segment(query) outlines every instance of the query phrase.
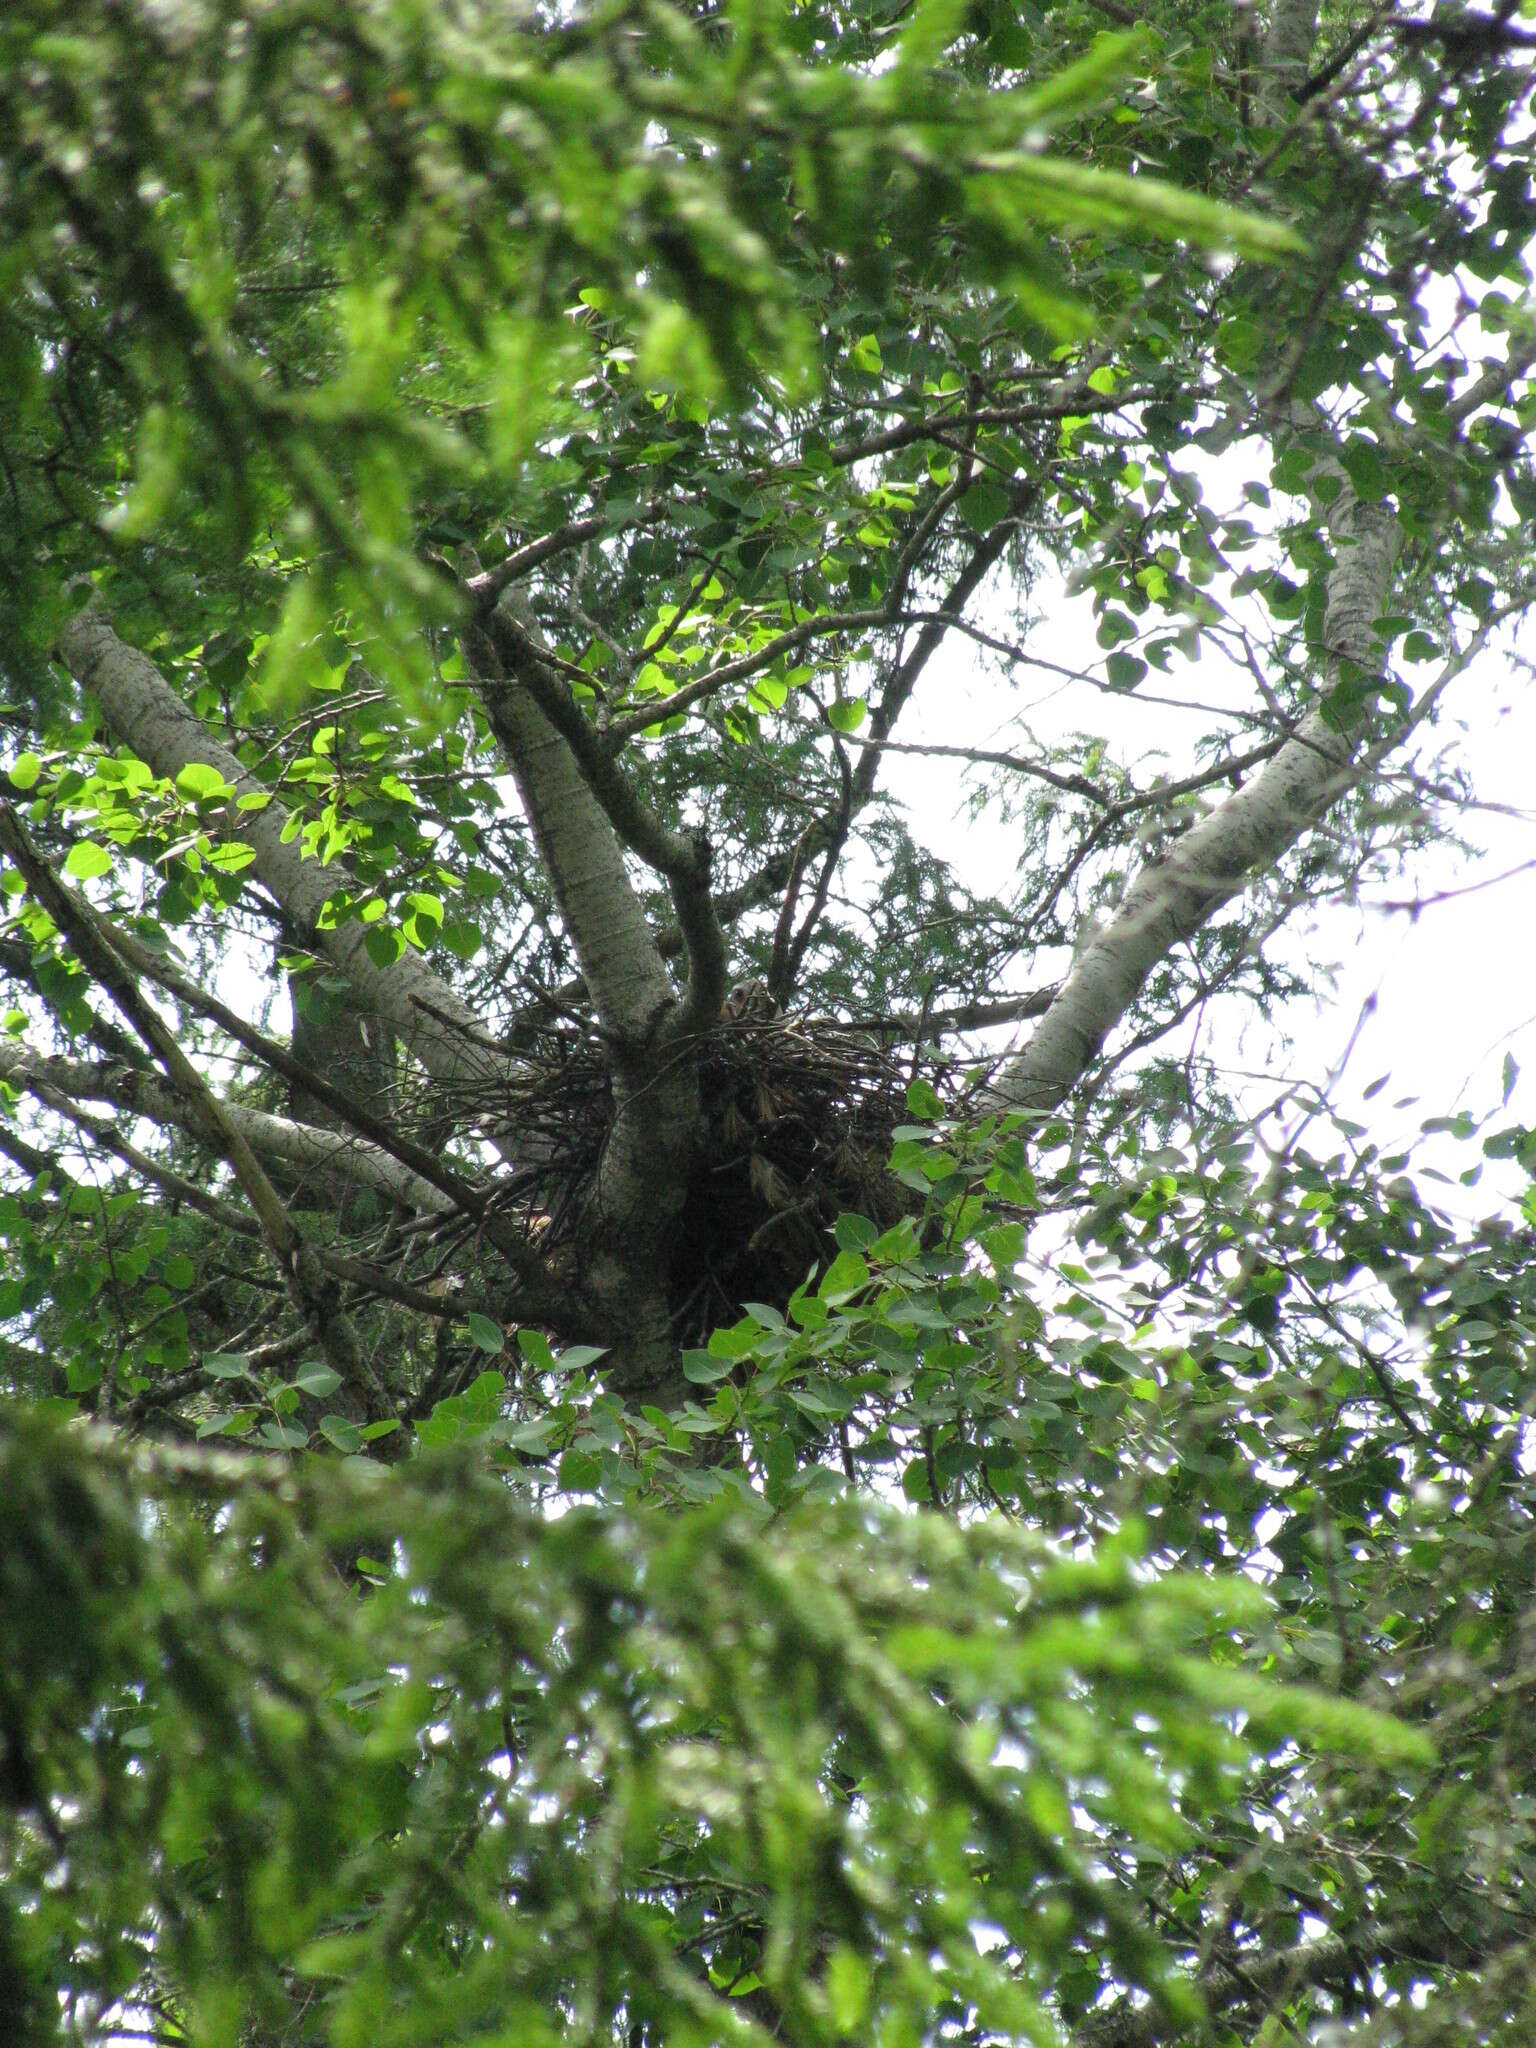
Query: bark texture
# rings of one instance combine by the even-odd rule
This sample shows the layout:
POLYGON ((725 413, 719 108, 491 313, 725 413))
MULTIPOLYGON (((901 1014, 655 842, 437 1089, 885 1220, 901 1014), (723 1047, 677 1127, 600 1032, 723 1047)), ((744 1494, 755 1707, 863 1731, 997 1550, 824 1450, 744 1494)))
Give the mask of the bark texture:
MULTIPOLYGON (((1181 838, 1169 856, 1142 869, 1111 920, 1080 950, 1066 983, 1027 1042, 1005 1063, 991 1091, 995 1107, 1040 1113, 1056 1108, 1083 1077, 1159 962, 1237 895, 1252 872, 1267 870, 1346 794, 1366 764, 1366 725, 1342 732, 1324 717, 1320 703, 1247 785, 1181 838)), ((1328 584, 1319 663, 1320 699, 1351 675, 1379 673, 1383 653, 1371 627, 1385 611, 1403 535, 1389 508, 1362 502, 1336 459, 1321 465, 1338 489, 1331 506, 1313 500, 1337 551, 1328 584)), ((1277 0, 1263 44, 1259 93, 1261 118, 1279 125, 1305 80, 1317 34, 1317 0, 1277 0)), ((1326 433, 1326 425, 1312 409, 1278 397, 1275 402, 1298 430, 1326 433)))
MULTIPOLYGON (((1007 1061, 994 1087, 998 1106, 1044 1113, 1060 1104, 1088 1069, 1158 963, 1240 892, 1249 873, 1268 870, 1354 783, 1365 733, 1340 733, 1318 709, 1311 712, 1253 780, 1180 839, 1169 858, 1141 870, 1115 915, 1083 950, 1057 997, 1024 1047, 1007 1061)), ((1324 687, 1339 682, 1345 665, 1368 673, 1380 665, 1371 623, 1385 610, 1401 536, 1391 512, 1359 501, 1346 483, 1329 521, 1338 551, 1324 622, 1324 687)))
POLYGON ((320 914, 337 887, 337 872, 304 857, 297 842, 282 843, 286 813, 269 792, 182 702, 148 656, 119 639, 102 608, 93 601, 65 627, 58 650, 80 684, 96 698, 110 730, 158 775, 171 779, 194 762, 214 767, 235 792, 222 814, 220 829, 226 839, 241 839, 255 850, 252 872, 278 903, 291 926, 347 979, 358 1001, 421 1061, 436 1082, 458 1086, 503 1084, 512 1067, 506 1054, 485 1037, 472 1011, 410 950, 387 968, 377 966, 366 950, 364 928, 354 921, 323 930, 320 914), (267 798, 263 808, 238 809, 239 796, 267 798))
POLYGON ((512 767, 518 790, 611 1053, 614 1114, 588 1205, 579 1277, 611 1350, 606 1375, 617 1388, 667 1402, 684 1399, 667 1289, 670 1245, 685 1203, 701 1125, 696 1029, 715 1020, 724 991, 724 947, 708 896, 707 856, 653 819, 574 703, 530 625, 516 614, 505 594, 491 617, 465 631, 464 646, 488 720, 512 767), (680 999, 626 865, 626 844, 671 882, 690 967, 689 996, 680 999))
MULTIPOLYGON (((447 1215, 454 1207, 444 1194, 383 1151, 358 1138, 225 1101, 220 1102, 223 1115, 259 1158, 325 1190, 331 1199, 363 1186, 391 1204, 421 1215, 447 1215)), ((200 1134, 193 1110, 165 1081, 146 1070, 40 1055, 15 1041, 0 1041, 0 1076, 28 1089, 47 1090, 74 1103, 99 1102, 194 1136, 200 1134)))

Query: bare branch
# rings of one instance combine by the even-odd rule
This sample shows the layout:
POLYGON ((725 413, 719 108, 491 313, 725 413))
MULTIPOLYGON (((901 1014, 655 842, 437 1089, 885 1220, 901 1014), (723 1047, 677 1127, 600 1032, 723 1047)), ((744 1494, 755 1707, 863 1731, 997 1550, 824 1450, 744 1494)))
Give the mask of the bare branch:
MULTIPOLYGON (((1179 840, 1166 859, 1143 867, 1114 917, 1083 951, 1059 997, 1025 1047, 1009 1060, 995 1085, 998 1098, 1013 1108, 1053 1109, 1079 1080, 1156 965, 1240 891, 1249 872, 1270 866, 1352 786, 1361 771, 1357 756, 1364 733, 1351 738, 1335 730, 1319 708, 1274 753, 1258 775, 1179 840)), ((1331 584, 1324 634, 1334 676, 1341 661, 1367 672, 1379 661, 1371 625, 1383 610, 1401 535, 1390 514, 1359 502, 1347 488, 1334 508, 1333 525, 1343 544, 1331 584)))
POLYGON ((479 620, 487 619, 503 592, 545 562, 597 538, 608 538, 655 521, 660 515, 660 507, 654 504, 626 520, 600 513, 572 521, 514 551, 489 570, 479 570, 467 579, 464 586, 479 620))
POLYGON ((941 1033, 970 1033, 1043 1015, 1059 993, 1059 984, 1009 997, 976 1001, 924 1011, 899 1012, 851 1019, 850 1027, 896 1042, 907 1042, 941 1033))
POLYGON ((935 616, 920 629, 916 642, 899 664, 871 714, 869 740, 872 744, 854 772, 854 810, 861 809, 872 793, 878 770, 880 746, 888 739, 928 663, 991 569, 1000 560, 1022 517, 1036 494, 1031 486, 1019 491, 1008 517, 998 523, 976 542, 966 563, 953 582, 935 616))

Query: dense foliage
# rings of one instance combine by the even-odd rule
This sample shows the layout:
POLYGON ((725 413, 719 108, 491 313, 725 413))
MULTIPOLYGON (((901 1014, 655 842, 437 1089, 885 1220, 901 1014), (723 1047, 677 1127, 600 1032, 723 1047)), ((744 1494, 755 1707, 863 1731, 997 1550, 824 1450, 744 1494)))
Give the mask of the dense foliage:
POLYGON ((362 2044, 1061 2042, 1079 2048, 1528 2039, 1536 2016, 1532 1410, 1536 1193, 1466 1223, 1483 1156, 1536 1181, 1536 1136, 1508 1116, 1431 1118, 1427 1135, 1468 1155, 1454 1212, 1410 1151, 1385 1157, 1320 1087, 1243 1085, 1221 1057, 1238 1025, 1314 988, 1286 922, 1408 869, 1474 799, 1443 718, 1532 599, 1531 47, 1521 8, 1411 15, 1346 5, 842 4, 320 0, 17 0, 0 23, 0 889, 0 1372, 0 2036, 19 2043, 362 2044), (955 761, 1007 866, 987 879, 889 791, 890 765, 955 761), (1091 604, 1098 645, 1068 666, 1042 630, 1067 600, 1091 604))

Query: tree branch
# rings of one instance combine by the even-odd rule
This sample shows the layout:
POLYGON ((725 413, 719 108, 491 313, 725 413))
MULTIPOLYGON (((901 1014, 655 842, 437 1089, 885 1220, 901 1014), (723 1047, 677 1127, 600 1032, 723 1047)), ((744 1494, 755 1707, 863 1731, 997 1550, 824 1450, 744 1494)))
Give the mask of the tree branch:
POLYGON ((522 655, 519 631, 510 620, 504 628, 467 627, 463 638, 476 689, 494 734, 504 750, 601 1024, 617 1044, 639 1047, 645 1045, 677 1000, 626 868, 616 828, 589 785, 565 736, 554 726, 534 692, 503 654, 532 671, 536 663, 522 655))
POLYGON ((84 965, 159 1062, 186 1101, 196 1133, 226 1158, 249 1203, 296 1307, 314 1331, 328 1362, 346 1383, 366 1386, 377 1399, 384 1391, 358 1345, 352 1326, 309 1247, 298 1231, 249 1142, 181 1048, 170 1028, 144 997, 130 969, 105 939, 95 912, 61 883, 35 851, 10 805, 0 801, 0 847, 14 860, 35 900, 72 944, 84 965))
MULTIPOLYGON (((1269 867, 1352 786, 1361 771, 1356 758, 1364 733, 1351 738, 1338 731, 1314 709, 1250 782, 1179 839, 1169 856, 1142 869, 1114 916, 1082 952, 1059 996, 1028 1043, 1006 1063, 993 1088, 999 1102, 1009 1107, 1044 1111, 1056 1107, 1081 1078, 1158 963, 1239 892, 1251 870, 1269 867)), ((1384 610, 1401 534, 1387 511, 1360 503, 1346 484, 1334 508, 1332 526, 1342 546, 1330 583, 1324 626, 1325 661, 1331 681, 1341 680, 1343 664, 1368 674, 1379 668, 1381 656, 1371 625, 1384 610)))
POLYGON ((848 1027, 897 1042, 928 1038, 930 1034, 974 1032, 1043 1015, 1059 994, 1059 984, 1013 996, 969 1002, 929 1011, 896 1012, 881 1016, 852 1018, 848 1027))
POLYGON ((689 1389, 678 1374, 664 1270, 671 1231, 686 1196, 700 1116, 698 1068, 691 1040, 718 1012, 724 993, 725 945, 709 898, 709 843, 661 833, 611 760, 597 766, 601 742, 552 673, 528 627, 499 605, 487 625, 469 624, 461 639, 488 721, 506 753, 597 1015, 613 1051, 613 1116, 592 1185, 584 1290, 612 1347, 605 1371, 618 1388, 660 1400, 685 1398, 689 1389), (625 864, 620 835, 627 835, 643 858, 665 856, 690 969, 687 1001, 680 1004, 625 864))
MULTIPOLYGON (((1271 756, 1258 775, 1182 838, 1167 858, 1143 867, 1115 915, 1083 951, 1056 1001, 1026 1045, 1005 1064, 991 1093, 1001 1106, 1041 1111, 1057 1106, 1082 1077, 1156 965, 1240 891, 1249 872, 1271 866, 1402 738, 1401 726, 1367 749, 1364 722, 1353 735, 1341 733, 1318 706, 1271 756)), ((1323 465, 1338 492, 1331 505, 1314 500, 1335 542, 1336 558, 1327 579, 1321 658, 1325 697, 1348 679, 1380 674, 1384 654, 1373 624, 1385 611, 1404 534, 1390 508, 1360 501, 1340 462, 1323 465)), ((1305 80, 1317 29, 1317 0, 1276 0, 1265 42, 1260 104, 1265 121, 1277 126, 1305 80)), ((1536 342, 1526 340, 1462 394, 1460 418, 1501 397, 1536 357, 1536 342)), ((1311 409, 1291 401, 1288 411, 1302 429, 1318 425, 1311 409)), ((1418 706, 1406 722, 1410 729, 1424 713, 1418 706)))
MULTIPOLYGON (((683 1028, 697 1031, 717 1016, 725 994, 726 952, 710 895, 711 848, 706 834, 685 835, 667 826, 648 809, 618 765, 611 747, 584 715, 568 689, 548 667, 546 653, 528 626, 503 604, 491 617, 488 630, 501 661, 570 749, 582 778, 621 842, 667 880, 690 964, 687 1014, 683 1028)), ((649 943, 649 925, 635 904, 649 943)))
MULTIPOLYGON (((1371 1982, 1372 1974, 1393 1962, 1411 1962, 1423 1968, 1466 1972, 1500 1966, 1508 1959, 1529 1956, 1528 1939, 1508 1940, 1507 1924, 1492 1930, 1486 1952, 1477 1951, 1446 1927, 1412 1924, 1378 1929, 1370 1940, 1329 1935, 1294 1947, 1214 1959, 1204 1975, 1202 1987, 1208 2006, 1220 2017, 1267 2001, 1287 2002, 1306 1988, 1346 1988, 1371 1982)), ((1072 2031, 1079 2048, 1170 2048, 1188 2037, 1188 2024, 1157 2008, 1125 2002, 1087 2014, 1072 2031)), ((1254 2024, 1262 2023, 1262 2013, 1253 2013, 1254 2024)))
POLYGON ((984 579, 1001 557, 1025 510, 1036 495, 1033 485, 1020 490, 1009 513, 975 543, 968 561, 954 580, 933 619, 920 629, 916 642, 892 675, 871 715, 867 749, 854 773, 854 811, 861 810, 872 794, 879 767, 879 749, 889 737, 929 661, 984 579))
POLYGON ((216 824, 223 840, 249 843, 255 854, 252 871, 273 896, 296 929, 346 977, 358 999, 400 1039, 438 1081, 504 1084, 513 1068, 506 1053, 485 1036, 471 1010, 409 949, 389 968, 379 968, 367 953, 364 928, 354 920, 323 930, 319 915, 335 890, 329 871, 281 838, 286 813, 272 801, 272 791, 246 771, 234 752, 211 734, 144 654, 120 640, 95 597, 62 631, 59 652, 80 684, 95 696, 112 731, 158 775, 171 779, 193 762, 215 767, 234 792, 216 824), (260 796, 263 807, 240 811, 237 798, 260 796))
MULTIPOLYGON (((225 1101, 220 1104, 223 1117, 254 1154, 300 1175, 320 1175, 330 1184, 365 1186, 388 1202, 423 1215, 447 1215, 452 1208, 441 1192, 386 1155, 349 1136, 225 1101)), ((77 1101, 100 1101, 163 1126, 202 1137, 190 1105, 153 1072, 48 1055, 15 1040, 0 1041, 0 1077, 26 1088, 47 1087, 77 1101)))
MULTIPOLYGON (((294 1055, 117 926, 105 933, 114 949, 139 973, 215 1024, 244 1049, 335 1114, 343 1124, 400 1163, 450 1204, 472 1216, 484 1213, 490 1192, 468 1181, 443 1162, 442 1156, 414 1143, 294 1055)), ((406 1205, 424 1214, 442 1206, 413 1196, 406 1205)))
POLYGON ((539 539, 513 551, 490 570, 477 570, 463 585, 473 605, 473 616, 482 622, 489 617, 502 593, 544 562, 596 538, 607 538, 657 520, 661 507, 653 504, 630 518, 616 520, 603 512, 567 522, 539 539))

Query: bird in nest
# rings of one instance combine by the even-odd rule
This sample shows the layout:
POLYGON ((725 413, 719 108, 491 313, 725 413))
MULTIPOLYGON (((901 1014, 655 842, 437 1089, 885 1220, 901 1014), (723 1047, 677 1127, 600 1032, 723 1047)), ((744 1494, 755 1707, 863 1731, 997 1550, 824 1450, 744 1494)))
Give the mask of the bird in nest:
POLYGON ((778 1006, 764 978, 752 977, 736 983, 731 989, 722 1008, 722 1020, 734 1023, 768 1023, 777 1015, 778 1006))

